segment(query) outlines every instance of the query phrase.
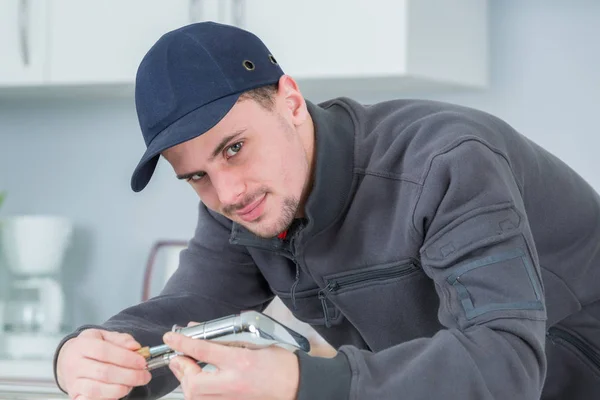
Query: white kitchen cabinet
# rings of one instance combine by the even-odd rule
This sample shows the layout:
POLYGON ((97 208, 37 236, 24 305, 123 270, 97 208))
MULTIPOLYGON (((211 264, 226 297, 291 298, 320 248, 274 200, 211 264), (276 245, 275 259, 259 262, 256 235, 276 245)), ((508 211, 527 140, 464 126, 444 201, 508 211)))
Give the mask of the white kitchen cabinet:
POLYGON ((48 40, 49 54, 49 72, 50 82, 54 85, 70 84, 85 85, 131 83, 141 59, 155 41, 166 32, 190 22, 190 0, 112 0, 92 1, 70 0, 51 0, 49 16, 51 26, 48 40))
POLYGON ((76 0, 51 0, 50 16, 51 26, 48 44, 49 48, 49 76, 51 85, 100 85, 105 84, 132 85, 140 62, 152 45, 165 33, 193 22, 209 19, 214 20, 225 19, 224 15, 230 12, 232 2, 221 0, 106 0, 91 2, 76 0))
POLYGON ((96 88, 104 85, 131 86, 135 78, 135 73, 144 55, 162 34, 174 29, 199 20, 233 21, 228 17, 236 0, 105 0, 92 2, 76 0, 1 0, 0 5, 0 20, 5 34, 0 36, 0 49, 9 56, 8 61, 0 66, 0 85, 20 86, 26 81, 19 74, 38 84, 57 87, 72 86, 96 88), (26 41, 23 32, 28 32, 23 26, 32 30, 30 41, 35 40, 35 69, 23 67, 26 41), (31 16, 25 23, 20 17, 24 14, 23 10, 31 16), (28 78, 36 72, 35 79, 28 78))
POLYGON ((72 89, 79 95, 100 90, 106 93, 132 93, 137 68, 144 55, 156 40, 168 31, 195 21, 209 20, 237 25, 257 34, 267 45, 286 73, 296 78, 304 95, 312 100, 337 96, 386 95, 395 96, 404 91, 447 88, 483 88, 487 85, 488 65, 487 0, 369 0, 305 0, 298 2, 283 0, 109 0, 91 2, 76 0, 0 0, 0 56, 0 95, 13 92, 6 87, 19 88, 37 84, 41 93, 56 88, 63 93, 72 89), (24 4, 29 6, 29 19, 35 20, 27 31, 29 64, 24 66, 22 25, 17 17, 24 4))
POLYGON ((304 0, 300 3, 276 0, 246 0, 242 22, 243 27, 255 33, 263 39, 285 72, 295 77, 308 92, 329 95, 353 95, 369 91, 382 92, 445 87, 483 88, 487 83, 488 67, 487 0, 366 0, 304 0))
POLYGON ((47 48, 46 44, 47 14, 47 0, 0 0, 0 86, 23 86, 39 84, 43 82, 46 77, 46 62, 47 48))

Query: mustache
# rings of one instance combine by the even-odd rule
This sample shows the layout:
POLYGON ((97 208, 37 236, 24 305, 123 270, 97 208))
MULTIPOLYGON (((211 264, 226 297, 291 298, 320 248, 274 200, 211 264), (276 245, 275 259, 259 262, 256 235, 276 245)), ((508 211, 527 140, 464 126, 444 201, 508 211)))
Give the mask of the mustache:
POLYGON ((242 209, 252 203, 256 200, 268 192, 266 188, 262 188, 257 191, 253 193, 245 195, 239 203, 227 205, 222 208, 223 214, 230 215, 242 209))

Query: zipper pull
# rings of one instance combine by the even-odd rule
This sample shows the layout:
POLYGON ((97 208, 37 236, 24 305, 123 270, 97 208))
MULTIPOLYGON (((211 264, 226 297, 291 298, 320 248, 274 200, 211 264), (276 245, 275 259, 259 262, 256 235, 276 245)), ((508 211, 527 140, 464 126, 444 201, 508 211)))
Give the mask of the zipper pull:
POLYGON ((300 271, 298 263, 294 260, 296 268, 296 273, 295 280, 291 288, 291 295, 292 303, 294 311, 297 311, 296 300, 295 295, 296 289, 299 283, 300 275, 300 271))
POLYGON ((325 319, 325 324, 327 328, 331 327, 327 305, 326 303, 327 295, 333 291, 337 289, 338 284, 334 281, 329 281, 326 287, 318 292, 318 297, 321 302, 325 319))

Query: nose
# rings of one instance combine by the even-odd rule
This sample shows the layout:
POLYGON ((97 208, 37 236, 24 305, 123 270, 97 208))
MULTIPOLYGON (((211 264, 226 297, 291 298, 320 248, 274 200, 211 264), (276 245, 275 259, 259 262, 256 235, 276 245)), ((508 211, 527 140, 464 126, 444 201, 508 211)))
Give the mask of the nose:
POLYGON ((245 192, 245 185, 242 178, 239 173, 222 171, 216 176, 211 177, 214 186, 220 203, 226 206, 236 204, 238 204, 242 198, 245 192))

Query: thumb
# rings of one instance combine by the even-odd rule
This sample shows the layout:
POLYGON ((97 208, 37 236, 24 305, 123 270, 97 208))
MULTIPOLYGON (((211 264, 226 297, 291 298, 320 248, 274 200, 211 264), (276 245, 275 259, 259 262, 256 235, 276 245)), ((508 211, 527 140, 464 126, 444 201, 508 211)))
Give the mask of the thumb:
POLYGON ((190 321, 187 325, 188 327, 197 325, 201 324, 198 322, 190 321))

